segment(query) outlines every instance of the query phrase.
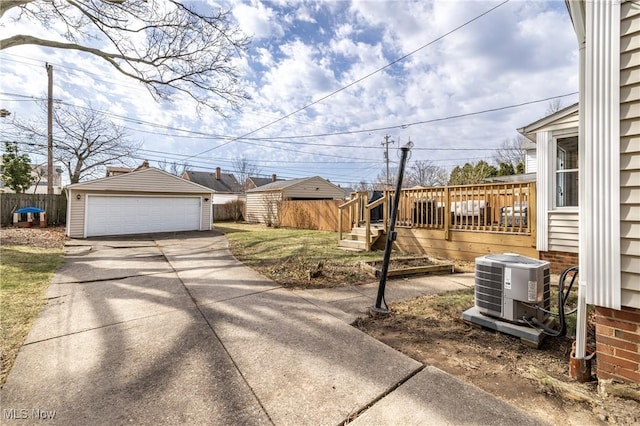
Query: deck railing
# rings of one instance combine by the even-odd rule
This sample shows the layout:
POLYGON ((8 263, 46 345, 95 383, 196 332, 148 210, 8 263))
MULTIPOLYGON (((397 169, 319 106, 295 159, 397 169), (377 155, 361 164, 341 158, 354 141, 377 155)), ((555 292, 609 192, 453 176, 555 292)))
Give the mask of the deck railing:
MULTIPOLYGON (((449 238, 449 231, 453 230, 498 233, 515 233, 535 236, 536 218, 536 182, 513 182, 506 183, 440 187, 431 187, 403 189, 400 198, 396 226, 440 230, 444 230, 445 238, 449 238)), ((390 204, 394 191, 385 191, 383 197, 370 203, 366 192, 353 193, 349 201, 339 206, 339 219, 341 223, 343 213, 347 212, 351 227, 365 225, 368 230, 371 224, 371 210, 381 205, 384 213, 383 221, 385 232, 388 225, 390 204)), ((342 231, 338 237, 342 239, 342 231)))
POLYGON ((441 229, 447 231, 451 229, 474 231, 520 233, 531 234, 535 228, 535 182, 516 182, 510 183, 403 189, 399 205, 397 226, 407 226, 420 228, 441 229))

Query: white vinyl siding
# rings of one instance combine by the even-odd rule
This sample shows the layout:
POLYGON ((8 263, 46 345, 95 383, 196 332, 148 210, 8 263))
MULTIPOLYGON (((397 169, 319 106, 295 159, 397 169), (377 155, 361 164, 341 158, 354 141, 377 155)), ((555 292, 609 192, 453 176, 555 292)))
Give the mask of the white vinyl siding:
POLYGON ((537 159, 536 150, 534 149, 527 149, 526 154, 525 173, 536 173, 537 169, 537 159))
POLYGON ((620 260, 621 276, 621 305, 640 308, 640 18, 640 7, 630 2, 626 2, 621 5, 620 74, 620 208, 620 244, 621 256, 620 260))
POLYGON ((578 212, 564 211, 553 211, 548 213, 549 220, 548 223, 548 233, 549 237, 548 246, 548 251, 558 251, 563 252, 578 253, 579 241, 579 221, 578 212))
POLYGON ((272 216, 271 220, 273 221, 273 216, 277 217, 277 210, 278 204, 281 199, 281 192, 277 191, 270 192, 255 192, 246 194, 245 215, 245 221, 252 223, 267 223, 269 216, 272 216))

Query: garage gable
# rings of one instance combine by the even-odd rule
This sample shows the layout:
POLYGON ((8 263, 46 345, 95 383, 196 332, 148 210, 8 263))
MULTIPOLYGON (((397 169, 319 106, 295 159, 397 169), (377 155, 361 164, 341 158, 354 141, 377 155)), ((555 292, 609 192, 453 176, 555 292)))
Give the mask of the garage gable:
POLYGON ((153 192, 164 193, 168 192, 183 193, 212 193, 211 189, 189 181, 155 168, 146 168, 140 170, 128 173, 94 180, 71 185, 67 188, 71 190, 120 192, 122 191, 133 192, 153 192))

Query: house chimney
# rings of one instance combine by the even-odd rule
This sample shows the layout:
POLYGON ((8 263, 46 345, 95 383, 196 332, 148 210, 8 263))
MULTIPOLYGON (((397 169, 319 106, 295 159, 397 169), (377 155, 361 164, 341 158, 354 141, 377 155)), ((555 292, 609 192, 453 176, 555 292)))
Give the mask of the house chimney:
POLYGON ((215 176, 216 180, 220 180, 221 178, 221 171, 220 167, 216 167, 216 171, 215 176))
POLYGON ((273 181, 271 182, 276 182, 277 178, 276 174, 272 174, 271 180, 273 181))

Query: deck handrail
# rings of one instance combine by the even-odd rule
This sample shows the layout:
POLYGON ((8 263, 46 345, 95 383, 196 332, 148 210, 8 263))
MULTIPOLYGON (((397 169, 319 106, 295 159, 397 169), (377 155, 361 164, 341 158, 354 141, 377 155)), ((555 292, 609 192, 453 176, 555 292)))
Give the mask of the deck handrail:
MULTIPOLYGON (((384 205, 383 210, 387 211, 386 210, 386 206, 388 197, 384 196, 365 205, 365 210, 364 214, 365 218, 365 243, 366 251, 370 251, 371 247, 371 210, 379 206, 384 205)), ((387 222, 386 218, 383 222, 383 232, 386 233, 387 231, 387 222)))

